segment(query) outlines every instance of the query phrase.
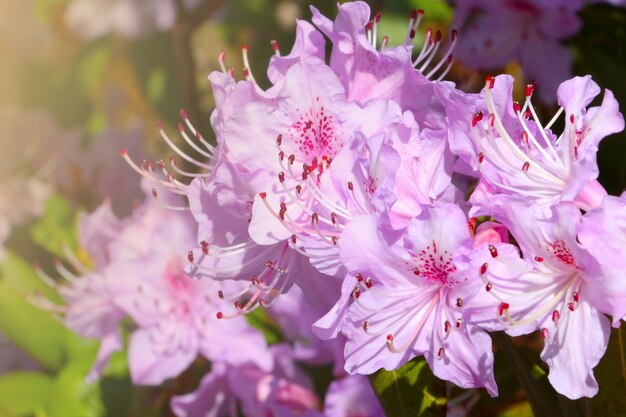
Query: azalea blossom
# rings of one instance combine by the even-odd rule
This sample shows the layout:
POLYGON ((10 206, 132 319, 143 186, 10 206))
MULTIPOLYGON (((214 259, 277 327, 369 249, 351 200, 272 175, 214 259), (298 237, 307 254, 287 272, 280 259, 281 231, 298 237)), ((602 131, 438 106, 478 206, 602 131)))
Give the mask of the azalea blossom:
POLYGON ((531 100, 536 86, 531 83, 525 87, 526 100, 523 105, 512 101, 511 96, 513 85, 512 77, 504 75, 495 78, 489 77, 482 95, 467 95, 450 89, 444 98, 451 123, 448 133, 452 151, 458 154, 469 166, 480 172, 480 182, 472 201, 476 204, 488 204, 488 197, 493 194, 521 195, 534 201, 541 207, 548 207, 561 201, 572 201, 586 211, 598 205, 606 192, 597 181, 598 171, 596 157, 599 142, 606 136, 624 129, 624 119, 618 108, 618 104, 611 91, 606 90, 600 107, 586 108, 601 91, 590 76, 573 78, 560 86, 557 95, 561 107, 555 116, 545 126, 541 124, 531 100), (550 129, 560 114, 565 114, 565 128, 558 138, 550 129))
MULTIPOLYGON (((342 247, 342 259, 351 274, 353 301, 347 308, 346 318, 338 325, 348 339, 345 347, 346 369, 349 373, 369 374, 382 367, 392 371, 416 356, 424 355, 435 375, 465 388, 485 386, 492 396, 497 394, 497 388, 493 376, 493 358, 489 336, 472 322, 473 306, 466 311, 474 296, 483 297, 483 284, 478 271, 467 270, 464 258, 473 249, 465 215, 454 204, 424 207, 421 214, 412 220, 406 230, 394 231, 387 228, 372 216, 364 216, 354 220, 346 229, 343 239, 350 242, 342 247)), ((495 309, 497 303, 488 299, 485 308, 495 309)))
POLYGON ((270 349, 276 357, 274 369, 268 370, 259 369, 251 363, 234 367, 220 362, 213 363, 211 372, 203 378, 198 389, 190 394, 173 397, 171 401, 172 410, 178 417, 193 417, 201 415, 236 417, 239 406, 246 416, 255 417, 264 417, 270 415, 278 417, 321 417, 320 400, 312 390, 311 382, 295 365, 290 355, 288 346, 276 345, 270 349))
POLYGON ((493 216, 507 226, 521 248, 527 266, 526 271, 514 280, 493 281, 490 294, 501 300, 496 313, 509 334, 515 335, 527 333, 536 329, 541 331, 545 345, 541 355, 550 368, 548 378, 557 391, 570 398, 595 395, 599 389, 592 372, 605 351, 610 334, 610 321, 603 313, 612 314, 617 327, 623 314, 623 301, 626 294, 626 283, 618 272, 624 270, 623 246, 618 259, 610 253, 599 253, 593 244, 600 235, 608 238, 606 216, 620 216, 618 212, 610 213, 616 207, 612 197, 605 197, 604 206, 593 210, 581 220, 580 210, 570 203, 561 203, 553 207, 549 217, 531 203, 519 198, 494 200, 491 212, 493 216), (602 262, 612 262, 613 267, 603 267, 602 262))
POLYGON ((436 83, 444 78, 452 66, 452 55, 457 39, 456 31, 452 31, 448 45, 444 44, 443 33, 429 29, 425 30, 425 38, 421 48, 415 44, 415 38, 424 14, 424 10, 414 10, 410 13, 405 40, 401 45, 391 47, 387 36, 381 36, 380 47, 378 40, 380 35, 378 25, 381 19, 381 13, 372 16, 368 3, 359 1, 340 4, 334 22, 323 15, 311 5, 313 23, 329 38, 333 45, 330 61, 330 66, 338 76, 345 88, 348 99, 363 104, 373 99, 388 99, 397 102, 403 110, 410 110, 421 126, 430 128, 441 127, 439 115, 442 111, 441 106, 434 97, 434 90, 436 83))

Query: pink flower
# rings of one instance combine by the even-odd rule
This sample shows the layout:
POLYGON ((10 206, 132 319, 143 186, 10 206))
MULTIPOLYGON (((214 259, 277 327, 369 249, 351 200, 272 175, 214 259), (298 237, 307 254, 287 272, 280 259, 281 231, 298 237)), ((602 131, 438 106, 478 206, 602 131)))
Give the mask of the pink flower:
POLYGON ((396 369, 415 356, 424 355, 435 375, 465 388, 485 386, 493 396, 497 391, 493 375, 493 360, 490 337, 472 322, 472 315, 484 311, 493 311, 498 303, 479 289, 483 287, 478 271, 467 268, 472 245, 465 215, 453 204, 425 207, 421 214, 412 220, 406 230, 394 231, 387 228, 372 216, 364 216, 354 220, 346 228, 342 250, 342 260, 354 278, 347 277, 345 282, 352 282, 352 301, 347 307, 347 316, 338 324, 348 340, 345 349, 346 369, 349 373, 369 374, 382 367, 389 370, 396 369), (472 300, 475 296, 481 298, 485 305, 472 300))
POLYGON ((405 42, 401 45, 389 48, 387 36, 382 37, 381 47, 377 50, 378 23, 382 16, 378 14, 372 18, 369 6, 365 2, 357 1, 339 5, 337 16, 333 22, 321 14, 315 7, 311 6, 313 14, 312 21, 333 43, 330 65, 345 87, 348 100, 364 104, 373 99, 395 100, 404 110, 411 110, 421 126, 430 128, 441 127, 441 107, 434 99, 435 82, 428 81, 432 79, 441 80, 446 75, 452 64, 452 51, 456 43, 456 31, 452 32, 450 43, 439 62, 434 58, 443 46, 442 36, 439 31, 435 33, 428 29, 421 49, 413 61, 414 39, 424 12, 413 10, 410 17, 405 42))
POLYGON ((130 289, 131 284, 120 279, 110 264, 112 260, 110 246, 120 235, 128 222, 118 220, 112 212, 110 202, 106 201, 93 213, 81 216, 78 226, 80 241, 94 266, 92 271, 69 250, 66 251, 67 259, 71 266, 71 270, 60 263, 56 263, 57 271, 65 282, 61 285, 51 278, 42 270, 37 271, 44 281, 57 290, 64 300, 65 305, 57 305, 38 297, 34 299, 34 303, 60 316, 67 327, 81 336, 101 341, 96 360, 88 375, 88 380, 96 380, 108 363, 111 354, 123 348, 123 338, 119 328, 121 320, 125 317, 125 313, 115 302, 116 298, 130 289))
POLYGON ((235 415, 239 406, 246 416, 255 417, 265 417, 269 415, 280 417, 321 417, 319 400, 312 390, 311 382, 298 370, 290 356, 288 347, 284 345, 276 345, 270 349, 276 357, 275 366, 271 371, 260 369, 253 364, 244 364, 235 367, 219 362, 213 363, 211 372, 203 378, 198 389, 192 393, 172 398, 171 408, 178 417, 193 417, 201 415, 208 415, 218 417, 235 415))
POLYGON ((570 398, 596 395, 598 387, 592 372, 604 353, 610 333, 610 322, 602 313, 616 314, 613 321, 618 326, 623 310, 623 301, 626 296, 626 284, 619 273, 624 267, 623 255, 618 260, 608 252, 595 257, 599 250, 592 245, 599 239, 606 240, 610 235, 607 231, 605 218, 618 215, 617 207, 611 197, 605 197, 604 207, 592 210, 582 224, 580 210, 570 203, 563 203, 553 206, 550 218, 530 203, 519 198, 499 199, 494 200, 492 215, 505 224, 517 241, 523 253, 527 271, 513 280, 494 282, 490 293, 501 301, 497 313, 508 332, 516 336, 539 328, 546 344, 540 357, 550 366, 549 380, 558 392, 570 398), (612 262, 614 267, 603 267, 600 262, 612 262))
POLYGON ((451 125, 448 134, 452 151, 459 155, 472 167, 480 172, 479 192, 471 200, 476 204, 489 204, 489 195, 496 193, 519 195, 532 200, 544 209, 561 201, 572 201, 586 211, 598 205, 606 193, 596 180, 598 173, 596 157, 599 142, 605 137, 624 128, 624 120, 612 93, 607 89, 600 107, 587 107, 600 90, 590 77, 576 77, 563 83, 558 89, 558 100, 561 108, 547 125, 542 126, 531 100, 535 86, 531 84, 526 86, 526 100, 523 105, 511 101, 512 81, 511 76, 499 76, 495 78, 488 77, 483 98, 450 91, 448 97, 444 97, 451 125), (555 136, 550 129, 560 113, 565 113, 565 129, 559 137, 555 136))

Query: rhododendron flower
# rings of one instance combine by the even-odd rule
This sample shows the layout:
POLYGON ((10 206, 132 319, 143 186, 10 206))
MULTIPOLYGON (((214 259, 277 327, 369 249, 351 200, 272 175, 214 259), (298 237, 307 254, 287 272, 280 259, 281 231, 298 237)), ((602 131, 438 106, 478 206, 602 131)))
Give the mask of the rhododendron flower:
POLYGON ((511 100, 512 85, 513 81, 511 76, 499 76, 495 78, 488 77, 483 96, 469 96, 452 90, 444 99, 451 122, 449 137, 452 150, 460 155, 471 166, 480 172, 479 192, 471 200, 478 204, 489 204, 489 195, 496 193, 521 195, 532 200, 542 207, 546 208, 561 201, 572 201, 586 211, 598 205, 606 192, 596 180, 598 173, 596 157, 599 142, 605 137, 624 129, 624 119, 618 109, 618 104, 610 90, 606 90, 600 107, 586 108, 601 90, 589 77, 576 77, 563 83, 558 89, 558 100, 561 108, 548 124, 543 126, 531 101, 535 87, 533 83, 526 86, 526 102, 521 105, 511 100), (561 113, 565 113, 565 127, 563 133, 556 138, 550 128, 561 113), (467 111, 474 112, 471 117, 467 111))
POLYGON ((322 417, 319 399, 312 390, 312 385, 306 376, 298 370, 290 355, 289 348, 284 345, 275 345, 270 350, 276 356, 275 366, 270 372, 260 369, 253 364, 243 364, 239 366, 229 366, 220 362, 213 363, 211 372, 203 378, 198 389, 192 393, 171 398, 171 408, 178 417, 193 417, 202 415, 235 417, 239 406, 246 416, 255 417, 265 417, 269 415, 280 417, 322 417))
POLYGON ((456 55, 461 62, 470 67, 488 70, 501 68, 511 61, 516 59, 521 65, 527 80, 537 80, 540 84, 539 94, 542 101, 554 103, 554 94, 559 84, 571 76, 571 53, 562 41, 578 32, 582 24, 576 13, 583 7, 583 0, 558 0, 554 1, 532 0, 506 0, 502 1, 484 0, 459 0, 455 12, 453 26, 459 29, 460 33, 456 55))
POLYGON ((245 321, 237 321, 229 324, 218 321, 215 315, 219 285, 211 280, 193 280, 185 274, 184 270, 187 260, 182 248, 191 246, 195 241, 196 235, 195 224, 189 214, 171 211, 161 207, 152 200, 143 214, 136 218, 111 245, 116 253, 136 253, 112 265, 118 276, 133 284, 134 289, 118 296, 115 301, 134 321, 138 328, 132 334, 129 344, 129 364, 133 382, 141 384, 160 384, 164 379, 177 376, 191 364, 198 354, 212 360, 220 360, 235 364, 253 361, 263 368, 269 368, 271 363, 263 336, 257 331, 249 327, 245 321), (150 246, 141 242, 153 242, 150 246), (220 342, 214 343, 219 336, 220 342))
POLYGON ((410 110, 421 125, 429 128, 442 126, 437 115, 442 110, 440 105, 434 98, 435 83, 428 79, 442 80, 452 65, 452 54, 456 41, 456 31, 452 32, 450 44, 440 59, 438 53, 443 44, 441 32, 428 29, 421 49, 413 60, 414 39, 425 12, 413 10, 410 17, 405 42, 398 46, 390 47, 386 36, 382 37, 380 49, 377 49, 378 25, 382 15, 371 16, 371 12, 367 3, 358 1, 340 5, 334 22, 322 15, 315 7, 311 6, 313 23, 330 39, 333 45, 330 62, 330 66, 338 76, 345 88, 348 99, 364 104, 373 99, 388 99, 396 101, 405 110, 410 110))
POLYGON ((613 199, 606 196, 608 209, 604 207, 590 212, 590 218, 580 225, 581 217, 580 210, 570 203, 562 203, 552 207, 552 215, 548 217, 530 203, 519 198, 509 199, 496 199, 492 205, 492 215, 507 226, 519 245, 529 266, 526 272, 513 281, 494 283, 490 293, 501 301, 497 312, 508 333, 515 335, 540 329, 545 343, 541 357, 550 367, 548 378, 557 391, 570 398, 596 395, 598 387, 592 372, 604 353, 610 334, 610 322, 602 313, 613 314, 616 326, 624 313, 623 301, 626 294, 626 282, 618 272, 624 269, 624 257, 615 258, 608 253, 596 258, 590 250, 597 253, 593 245, 606 229, 605 218, 612 209, 613 199), (612 262, 613 268, 603 268, 599 262, 612 262))
MULTIPOLYGON (((354 300, 347 309, 347 316, 340 325, 341 331, 348 336, 345 351, 347 372, 369 374, 382 367, 389 370, 397 368, 415 356, 424 355, 435 375, 465 388, 485 386, 492 396, 498 392, 493 376, 493 359, 490 337, 471 321, 472 307, 467 312, 464 307, 474 297, 491 297, 478 290, 483 287, 478 271, 467 270, 464 258, 473 249, 466 217, 454 204, 424 207, 421 214, 412 220, 406 230, 394 231, 386 228, 372 216, 364 216, 354 220, 344 231, 345 244, 342 248, 342 259, 349 271, 356 276, 352 294, 354 300)), ((497 301, 491 300, 483 308, 492 311, 497 307, 497 301)))
POLYGON ((125 317, 125 313, 115 302, 115 298, 125 291, 130 290, 131 284, 118 279, 117 273, 109 267, 112 260, 110 246, 113 241, 118 238, 127 222, 118 220, 112 212, 110 202, 106 201, 93 213, 81 216, 78 226, 79 242, 88 255, 94 269, 92 271, 70 251, 66 249, 66 255, 72 267, 80 277, 58 262, 57 270, 65 282, 59 283, 51 278, 42 269, 37 271, 44 281, 57 290, 64 300, 65 305, 56 305, 40 297, 35 298, 33 302, 59 316, 66 326, 83 337, 100 340, 100 345, 96 360, 88 375, 89 380, 97 379, 108 363, 111 354, 122 349, 123 339, 119 327, 120 321, 125 317))

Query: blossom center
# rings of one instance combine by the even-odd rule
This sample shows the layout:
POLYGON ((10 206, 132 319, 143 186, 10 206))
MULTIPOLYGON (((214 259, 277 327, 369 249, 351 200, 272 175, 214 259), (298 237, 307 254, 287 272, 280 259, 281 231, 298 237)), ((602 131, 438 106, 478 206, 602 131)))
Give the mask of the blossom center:
POLYGON ((438 249, 434 240, 431 245, 422 250, 416 255, 413 258, 417 265, 412 271, 414 275, 446 287, 450 287, 455 282, 451 279, 457 268, 452 264, 452 255, 446 250, 438 249))
POLYGON ((561 239, 557 239, 557 240, 547 246, 547 250, 560 262, 566 265, 576 266, 575 259, 571 251, 567 246, 561 239))
POLYGON ((335 116, 331 114, 322 106, 318 109, 312 108, 300 114, 298 119, 289 129, 285 138, 291 139, 297 148, 298 153, 308 162, 312 163, 318 160, 332 158, 339 152, 342 147, 342 143, 341 138, 337 136, 338 130, 338 123, 335 116))

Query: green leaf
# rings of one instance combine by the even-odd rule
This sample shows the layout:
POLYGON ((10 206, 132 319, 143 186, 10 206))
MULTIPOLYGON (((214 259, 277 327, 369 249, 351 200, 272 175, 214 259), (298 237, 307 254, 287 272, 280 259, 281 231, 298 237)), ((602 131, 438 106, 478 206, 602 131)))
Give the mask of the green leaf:
POLYGON ((64 361, 64 337, 68 331, 48 312, 33 306, 25 297, 32 296, 37 292, 43 297, 53 297, 54 293, 38 280, 32 268, 10 252, 0 269, 0 328, 7 337, 15 344, 27 352, 47 368, 58 369, 64 361))
POLYGON ((72 362, 61 371, 53 385, 51 392, 54 399, 47 410, 49 417, 101 417, 105 415, 105 409, 101 399, 99 384, 86 382, 87 368, 84 363, 78 362, 72 362))
POLYGON ((594 372, 599 385, 599 393, 588 401, 588 416, 593 417, 614 417, 623 416, 626 408, 626 329, 621 327, 613 330, 607 350, 599 365, 595 368, 594 372))
POLYGON ((380 370, 370 376, 370 382, 387 416, 402 417, 442 417, 446 416, 447 402, 445 383, 434 376, 424 359, 420 357, 412 360, 399 369, 392 371, 380 370))
POLYGON ((284 338, 280 328, 276 322, 270 317, 264 309, 258 308, 251 313, 244 315, 251 326, 261 331, 265 337, 266 340, 269 345, 275 344, 281 342, 284 338))
POLYGON ((47 200, 43 216, 32 225, 31 232, 34 241, 48 251, 53 254, 61 258, 66 258, 62 247, 67 246, 71 249, 76 252, 78 248, 76 225, 77 221, 77 214, 66 200, 62 197, 58 195, 53 195, 47 200))
POLYGON ((41 294, 48 299, 56 301, 61 301, 56 291, 46 284, 41 280, 32 266, 13 252, 9 252, 0 265, 0 277, 11 289, 22 295, 31 294, 36 292, 41 294))
MULTIPOLYGON (((33 372, 15 372, 0 376, 0 409, 9 414, 22 415, 29 415, 33 413, 38 409, 46 407, 49 402, 53 384, 52 378, 44 374, 33 372)), ((0 410, 0 417, 2 413, 0 410)))

